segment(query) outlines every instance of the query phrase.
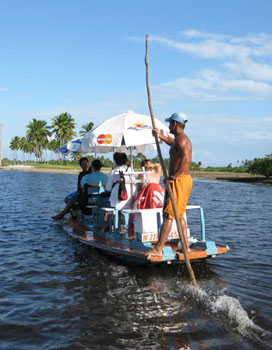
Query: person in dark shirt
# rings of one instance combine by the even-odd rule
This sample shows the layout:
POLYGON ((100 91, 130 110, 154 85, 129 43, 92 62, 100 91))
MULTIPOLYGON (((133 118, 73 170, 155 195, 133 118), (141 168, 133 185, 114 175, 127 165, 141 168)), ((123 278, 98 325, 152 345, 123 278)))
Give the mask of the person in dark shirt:
POLYGON ((79 159, 79 164, 82 169, 78 176, 77 187, 77 191, 72 193, 65 198, 66 205, 64 209, 63 209, 56 215, 51 218, 54 220, 61 220, 69 211, 72 208, 79 197, 82 190, 81 185, 81 179, 86 175, 92 172, 91 171, 91 170, 88 158, 87 157, 83 157, 79 159))
POLYGON ((77 191, 80 192, 82 188, 81 187, 81 179, 86 175, 91 173, 92 172, 91 169, 88 158, 86 157, 82 157, 79 161, 80 167, 81 165, 82 170, 79 174, 78 176, 77 187, 77 191))

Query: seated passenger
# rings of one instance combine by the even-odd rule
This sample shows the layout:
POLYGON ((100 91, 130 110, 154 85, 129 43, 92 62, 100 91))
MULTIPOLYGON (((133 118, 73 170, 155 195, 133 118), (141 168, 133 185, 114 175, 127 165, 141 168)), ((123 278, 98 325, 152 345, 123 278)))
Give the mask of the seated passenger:
POLYGON ((81 187, 83 188, 85 184, 89 185, 87 186, 94 187, 89 189, 88 193, 90 194, 99 192, 104 192, 104 189, 98 190, 97 187, 105 187, 106 183, 107 183, 108 177, 107 175, 100 171, 103 166, 102 162, 98 159, 94 159, 91 164, 91 168, 92 172, 91 173, 84 176, 81 180, 81 187))
MULTIPOLYGON (((164 203, 165 189, 160 183, 161 173, 161 165, 157 163, 155 165, 147 159, 142 162, 142 166, 144 167, 145 171, 151 171, 151 173, 145 174, 140 174, 138 178, 144 179, 143 183, 139 184, 137 193, 134 198, 132 206, 132 209, 142 209, 163 208, 164 203)), ((128 232, 130 237, 134 237, 134 214, 130 214, 129 221, 129 225, 128 232)))
POLYGON ((139 174, 138 179, 142 179, 143 181, 143 183, 138 185, 138 191, 142 189, 146 184, 147 183, 154 183, 158 184, 160 183, 161 173, 161 165, 158 163, 153 164, 150 160, 146 159, 141 163, 141 165, 145 171, 146 171, 150 172, 146 174, 139 174))
POLYGON ((131 178, 129 174, 124 174, 126 182, 126 189, 128 196, 127 200, 120 201, 118 198, 118 193, 120 176, 120 172, 126 173, 127 172, 131 172, 131 168, 128 164, 127 154, 123 153, 116 152, 113 157, 116 165, 111 172, 108 178, 106 185, 106 190, 109 194, 108 198, 105 197, 101 198, 101 197, 96 199, 96 204, 102 207, 111 207, 116 208, 120 210, 124 208, 128 208, 131 206, 132 198, 133 194, 135 190, 135 185, 130 183, 131 178))
POLYGON ((85 175, 90 173, 91 171, 89 164, 89 161, 87 157, 83 157, 79 159, 79 164, 82 169, 78 176, 77 185, 77 191, 72 193, 65 198, 66 205, 64 209, 63 209, 56 215, 51 218, 55 220, 60 220, 67 214, 77 201, 82 190, 81 184, 81 180, 85 175))
POLYGON ((79 206, 82 210, 83 209, 89 204, 94 204, 95 202, 95 197, 96 197, 101 193, 105 191, 105 186, 108 178, 106 174, 105 174, 99 171, 103 165, 99 159, 94 159, 91 166, 92 173, 86 175, 82 178, 81 182, 81 186, 83 189, 79 199, 78 200, 79 206))
POLYGON ((121 224, 121 214, 120 209, 131 208, 132 201, 135 190, 136 189, 135 184, 127 183, 131 181, 131 176, 128 174, 123 174, 126 182, 126 190, 128 197, 127 199, 122 201, 118 199, 118 195, 120 176, 120 172, 126 173, 131 171, 126 154, 122 153, 116 152, 113 157, 116 165, 109 175, 106 185, 106 192, 110 195, 107 197, 97 197, 95 201, 96 204, 101 207, 110 207, 115 208, 119 210, 119 214, 118 227, 120 232, 121 224))
POLYGON ((158 208, 162 208, 164 203, 165 189, 162 185, 153 183, 148 183, 140 190, 133 204, 133 209, 147 209, 158 208))

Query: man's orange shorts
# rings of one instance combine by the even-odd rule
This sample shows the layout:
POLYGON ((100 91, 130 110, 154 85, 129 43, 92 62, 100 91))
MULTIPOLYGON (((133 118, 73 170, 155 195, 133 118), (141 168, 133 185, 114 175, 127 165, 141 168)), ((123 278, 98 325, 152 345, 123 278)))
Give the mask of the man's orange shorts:
MULTIPOLYGON (((178 216, 179 217, 183 216, 185 212, 187 204, 190 194, 192 188, 193 182, 191 175, 177 175, 174 182, 171 184, 172 188, 173 195, 175 202, 177 210, 178 216)), ((169 197, 168 192, 166 192, 165 200, 164 205, 164 209, 163 211, 164 215, 170 219, 174 219, 175 218, 173 210, 171 201, 169 197)))

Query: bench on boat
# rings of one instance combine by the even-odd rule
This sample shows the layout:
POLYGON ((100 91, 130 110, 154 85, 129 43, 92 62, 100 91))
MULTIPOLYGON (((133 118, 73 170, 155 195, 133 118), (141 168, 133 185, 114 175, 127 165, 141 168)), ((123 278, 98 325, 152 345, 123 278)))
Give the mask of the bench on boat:
MULTIPOLYGON (((162 215, 163 208, 157 208, 155 209, 126 209, 122 210, 123 213, 134 214, 134 226, 135 236, 136 240, 143 242, 154 242, 158 240, 160 228, 163 220, 162 215)), ((204 215, 202 207, 195 205, 187 205, 186 210, 198 209, 200 214, 201 234, 201 240, 205 242, 205 226, 204 215)), ((176 222, 174 219, 172 225, 170 232, 168 236, 168 240, 179 239, 179 236, 177 228, 176 222)), ((190 236, 190 230, 187 226, 187 231, 188 239, 190 236)), ((187 224, 187 216, 185 211, 184 218, 187 224)))
POLYGON ((115 208, 105 207, 100 207, 96 205, 89 205, 85 208, 87 208, 91 209, 92 213, 92 214, 95 218, 93 221, 95 224, 96 229, 100 230, 103 226, 103 228, 108 227, 108 232, 111 233, 117 233, 118 231, 118 221, 119 213, 121 213, 122 217, 122 226, 127 227, 128 223, 128 214, 122 212, 115 208))

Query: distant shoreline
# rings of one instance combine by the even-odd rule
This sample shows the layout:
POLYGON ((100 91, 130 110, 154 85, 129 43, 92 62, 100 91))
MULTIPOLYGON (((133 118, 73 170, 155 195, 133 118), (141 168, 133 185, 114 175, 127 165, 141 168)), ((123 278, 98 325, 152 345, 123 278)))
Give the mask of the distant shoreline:
POLYGON ((0 167, 0 170, 22 171, 32 172, 47 173, 55 173, 72 174, 76 174, 80 172, 80 169, 73 169, 69 168, 65 169, 61 168, 60 169, 56 168, 49 168, 37 167, 30 165, 12 165, 10 166, 4 166, 0 167))
POLYGON ((192 171, 192 174, 193 178, 211 180, 216 180, 234 182, 239 182, 257 184, 262 184, 272 186, 272 178, 268 178, 261 176, 252 175, 247 173, 216 172, 196 171, 192 171))
MULTIPOLYGON (((272 178, 267 178, 260 176, 254 176, 250 174, 240 173, 213 172, 199 171, 192 171, 192 177, 197 179, 204 180, 217 180, 224 181, 239 182, 257 184, 272 185, 272 178)), ((13 165, 11 166, 4 166, 0 167, 0 170, 24 171, 46 173, 50 173, 71 174, 78 174, 80 171, 80 169, 64 168, 41 168, 33 166, 21 165, 13 165)), ((110 169, 107 168, 103 170, 105 173, 109 173, 110 169)))

